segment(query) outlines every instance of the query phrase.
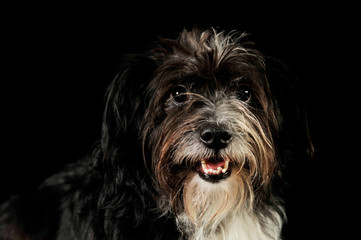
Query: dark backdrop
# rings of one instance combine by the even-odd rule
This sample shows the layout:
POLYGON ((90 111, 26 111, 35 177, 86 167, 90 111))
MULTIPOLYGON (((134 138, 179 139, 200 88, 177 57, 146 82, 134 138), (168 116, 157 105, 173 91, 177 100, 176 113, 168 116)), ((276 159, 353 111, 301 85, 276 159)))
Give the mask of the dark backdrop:
POLYGON ((358 101, 352 91, 358 87, 351 72, 355 68, 350 57, 354 55, 353 36, 355 18, 349 6, 323 5, 316 6, 297 4, 292 5, 266 6, 257 3, 252 6, 208 2, 206 7, 175 3, 165 8, 137 3, 133 6, 100 6, 96 4, 78 6, 70 5, 15 5, 2 8, 1 51, 2 66, 1 77, 1 127, 0 202, 12 194, 24 194, 34 190, 45 178, 58 171, 67 163, 72 162, 87 154, 100 136, 100 132, 105 89, 116 73, 122 54, 142 50, 159 36, 174 37, 184 28, 190 29, 196 25, 201 28, 215 27, 220 29, 246 31, 262 52, 275 57, 289 65, 299 77, 309 114, 311 133, 316 149, 316 159, 311 163, 307 162, 298 171, 298 179, 292 191, 290 225, 292 239, 325 239, 332 236, 349 234, 353 228, 347 214, 357 209, 353 202, 357 182, 350 170, 356 168, 357 158, 350 153, 358 145, 350 136, 357 138, 356 128, 357 106, 350 105, 358 101))

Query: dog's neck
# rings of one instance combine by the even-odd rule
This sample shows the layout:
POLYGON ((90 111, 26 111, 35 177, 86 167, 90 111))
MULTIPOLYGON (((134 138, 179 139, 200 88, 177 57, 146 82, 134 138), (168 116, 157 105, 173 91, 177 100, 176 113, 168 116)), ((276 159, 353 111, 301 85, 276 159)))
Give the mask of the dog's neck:
MULTIPOLYGON (((184 190, 184 211, 177 216, 177 222, 179 230, 183 235, 183 239, 198 240, 237 240, 241 239, 254 240, 279 240, 282 226, 282 218, 280 214, 269 206, 264 206, 265 209, 256 212, 249 201, 253 198, 253 194, 244 195, 244 190, 245 186, 239 185, 239 181, 236 176, 232 176, 228 180, 218 184, 206 183, 197 176, 187 183, 184 190)), ((281 205, 276 208, 282 209, 281 205)))

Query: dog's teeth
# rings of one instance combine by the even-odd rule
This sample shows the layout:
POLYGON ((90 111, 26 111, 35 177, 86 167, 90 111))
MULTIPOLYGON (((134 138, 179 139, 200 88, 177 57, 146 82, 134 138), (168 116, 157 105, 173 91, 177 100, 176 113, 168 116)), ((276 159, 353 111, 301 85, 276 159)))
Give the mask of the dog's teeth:
POLYGON ((224 166, 220 166, 215 169, 209 168, 205 160, 201 160, 201 167, 204 173, 206 174, 210 174, 217 175, 221 173, 226 173, 228 169, 229 165, 229 161, 225 161, 225 162, 224 166))
POLYGON ((229 165, 229 161, 226 161, 224 166, 222 170, 222 173, 226 173, 226 172, 228 169, 229 165))
POLYGON ((201 166, 202 164, 202 167, 203 171, 207 174, 208 174, 208 170, 206 166, 206 164, 203 160, 201 166))
POLYGON ((224 169, 226 169, 227 170, 229 166, 229 161, 225 161, 224 169))

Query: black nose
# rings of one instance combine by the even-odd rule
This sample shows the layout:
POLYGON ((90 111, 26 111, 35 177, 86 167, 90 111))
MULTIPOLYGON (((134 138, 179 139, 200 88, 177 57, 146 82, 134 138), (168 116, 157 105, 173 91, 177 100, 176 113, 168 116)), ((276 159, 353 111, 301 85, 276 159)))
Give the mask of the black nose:
POLYGON ((219 128, 207 128, 203 130, 202 130, 200 134, 200 140, 208 147, 217 150, 221 149, 226 147, 228 143, 232 140, 232 136, 230 132, 224 130, 219 128))

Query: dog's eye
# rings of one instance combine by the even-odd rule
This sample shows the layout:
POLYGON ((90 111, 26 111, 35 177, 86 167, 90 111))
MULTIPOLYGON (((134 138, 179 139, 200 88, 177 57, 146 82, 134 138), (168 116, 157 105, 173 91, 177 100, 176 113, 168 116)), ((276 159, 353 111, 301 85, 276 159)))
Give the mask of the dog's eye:
POLYGON ((241 87, 238 91, 238 97, 241 101, 248 102, 250 100, 251 96, 251 90, 249 88, 245 87, 241 87))
POLYGON ((175 102, 180 103, 182 103, 188 100, 187 90, 184 86, 180 85, 179 85, 175 87, 174 87, 171 92, 171 96, 175 102))

